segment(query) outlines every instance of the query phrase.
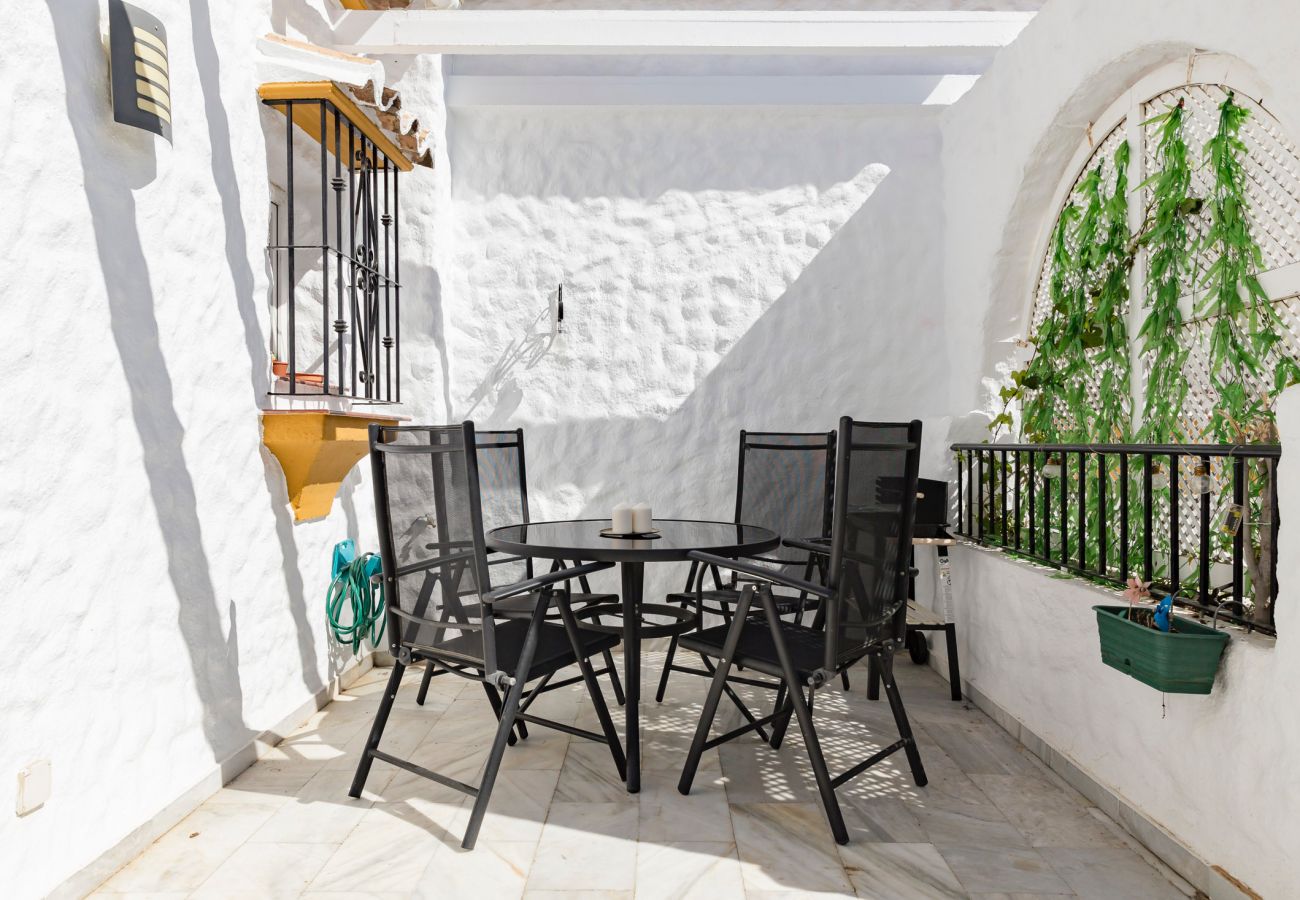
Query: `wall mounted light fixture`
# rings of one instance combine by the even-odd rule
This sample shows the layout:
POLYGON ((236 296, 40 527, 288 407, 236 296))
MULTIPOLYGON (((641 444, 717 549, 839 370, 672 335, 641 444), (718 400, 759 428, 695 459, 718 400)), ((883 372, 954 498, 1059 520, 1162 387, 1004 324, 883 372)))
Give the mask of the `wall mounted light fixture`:
POLYGON ((565 333, 564 316, 563 286, 561 282, 557 288, 557 320, 556 335, 562 335, 565 333))
POLYGON ((109 0, 110 52, 110 71, 114 117, 116 122, 153 132, 172 142, 172 112, 166 32, 160 20, 146 12, 119 0, 109 0))

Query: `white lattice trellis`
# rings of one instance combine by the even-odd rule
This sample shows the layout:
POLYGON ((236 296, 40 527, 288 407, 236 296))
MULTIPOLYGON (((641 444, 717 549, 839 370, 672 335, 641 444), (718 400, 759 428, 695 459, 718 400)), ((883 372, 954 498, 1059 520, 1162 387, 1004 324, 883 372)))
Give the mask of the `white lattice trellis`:
MULTIPOLYGON (((1283 354, 1300 360, 1300 149, 1287 137, 1281 124, 1256 98, 1262 93, 1246 83, 1250 77, 1219 57, 1200 57, 1147 77, 1116 103, 1092 129, 1106 136, 1078 154, 1070 183, 1062 186, 1060 208, 1077 200, 1076 191, 1087 174, 1101 164, 1107 191, 1114 187, 1113 155, 1123 139, 1129 140, 1132 160, 1129 183, 1136 187, 1156 167, 1156 141, 1153 129, 1142 124, 1182 100, 1184 107, 1185 136, 1193 162, 1191 195, 1204 198, 1210 194, 1212 174, 1202 163, 1204 145, 1217 131, 1220 106, 1231 89, 1236 103, 1251 111, 1243 127, 1251 232, 1262 253, 1264 265, 1259 277, 1283 323, 1282 340, 1248 390, 1266 396, 1272 386, 1273 363, 1283 354)), ((1208 338, 1213 322, 1194 317, 1196 301, 1205 292, 1199 281, 1215 256, 1212 248, 1203 247, 1196 250, 1194 270, 1185 280, 1180 305, 1187 323, 1184 330, 1189 356, 1183 372, 1190 389, 1180 419, 1185 442, 1205 442, 1215 399, 1209 375, 1208 338)), ((1199 499, 1190 482, 1192 472, 1182 471, 1179 490, 1180 542, 1184 552, 1193 548, 1199 532, 1199 499)), ((1052 267, 1050 237, 1056 226, 1055 220, 1045 239, 1030 315, 1031 329, 1036 330, 1050 313, 1052 267)), ((1140 253, 1131 283, 1132 297, 1128 314, 1130 342, 1134 342, 1145 310, 1144 260, 1140 253)), ((1230 493, 1231 473, 1226 465, 1214 464, 1211 468, 1216 521, 1230 493)), ((1130 198, 1131 224, 1135 230, 1149 199, 1149 189, 1140 189, 1130 198)), ((1208 209, 1193 220, 1194 236, 1202 240, 1209 227, 1208 209)), ((1087 386, 1088 400, 1096 401, 1103 372, 1098 366, 1087 386)), ((1146 372, 1135 378, 1134 411, 1142 408, 1141 390, 1146 372)), ((1065 411, 1058 406, 1059 423, 1065 431, 1074 423, 1064 420, 1065 411)), ((1134 347, 1131 359, 1142 359, 1134 347)))

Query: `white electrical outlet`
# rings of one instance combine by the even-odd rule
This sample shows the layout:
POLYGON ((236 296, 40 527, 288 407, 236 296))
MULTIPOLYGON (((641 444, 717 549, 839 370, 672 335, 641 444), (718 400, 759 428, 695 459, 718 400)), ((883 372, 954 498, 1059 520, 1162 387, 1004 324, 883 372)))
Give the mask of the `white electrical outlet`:
POLYGON ((40 808, 48 799, 51 793, 52 783, 51 763, 47 760, 36 760, 20 770, 17 777, 18 785, 16 805, 17 816, 23 816, 40 808))

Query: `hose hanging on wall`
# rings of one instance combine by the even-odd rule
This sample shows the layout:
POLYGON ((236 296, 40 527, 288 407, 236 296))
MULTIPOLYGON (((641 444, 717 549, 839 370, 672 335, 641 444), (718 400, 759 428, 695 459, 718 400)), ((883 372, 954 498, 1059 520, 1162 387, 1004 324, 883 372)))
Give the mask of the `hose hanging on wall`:
POLYGON ((375 583, 382 571, 380 556, 369 552, 357 557, 354 541, 346 540, 335 545, 332 568, 333 580, 327 592, 326 605, 327 620, 334 638, 341 644, 350 644, 354 653, 359 650, 362 638, 368 636, 373 646, 378 646, 385 628, 384 601, 382 581, 376 589, 375 583), (344 609, 349 609, 351 614, 347 623, 343 620, 344 609))

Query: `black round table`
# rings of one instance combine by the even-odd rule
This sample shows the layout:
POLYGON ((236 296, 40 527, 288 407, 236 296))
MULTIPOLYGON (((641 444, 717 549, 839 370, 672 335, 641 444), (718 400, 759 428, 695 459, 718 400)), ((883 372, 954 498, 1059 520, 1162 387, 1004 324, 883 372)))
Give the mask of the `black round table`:
POLYGON ((639 718, 641 617, 645 562, 684 561, 693 550, 733 558, 761 554, 779 546, 780 536, 768 529, 744 524, 691 520, 656 520, 657 539, 624 539, 601 536, 600 530, 609 526, 609 520, 591 519, 520 524, 496 528, 486 534, 487 548, 511 555, 543 559, 616 562, 620 564, 625 674, 627 787, 630 794, 640 791, 639 718))

